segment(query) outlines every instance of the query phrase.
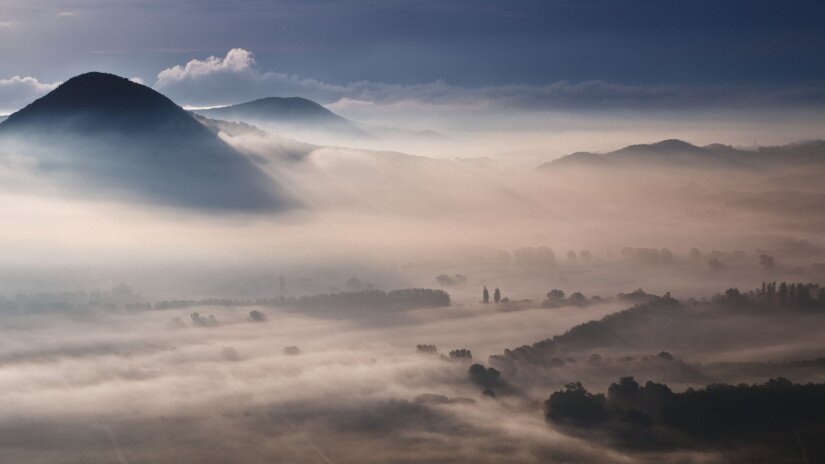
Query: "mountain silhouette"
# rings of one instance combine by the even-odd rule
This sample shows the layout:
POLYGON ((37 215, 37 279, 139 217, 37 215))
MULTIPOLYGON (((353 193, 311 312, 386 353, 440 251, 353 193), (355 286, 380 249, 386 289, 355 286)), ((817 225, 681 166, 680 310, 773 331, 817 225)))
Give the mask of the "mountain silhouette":
POLYGON ((0 139, 6 141, 6 146, 35 158, 43 173, 58 173, 79 185, 100 187, 164 204, 214 209, 250 210, 277 209, 286 206, 286 201, 277 191, 272 180, 247 157, 220 139, 217 132, 203 124, 163 95, 147 87, 111 74, 92 72, 71 78, 51 92, 0 122, 0 139))
POLYGON ((756 168, 778 164, 820 163, 825 162, 825 141, 820 140, 803 142, 781 146, 761 147, 751 150, 738 148, 728 145, 716 143, 700 147, 678 139, 669 139, 655 143, 631 145, 618 150, 603 154, 587 152, 577 152, 540 165, 537 169, 548 169, 572 167, 676 167, 699 168, 756 168))
POLYGON ((354 122, 336 114, 323 106, 311 100, 299 97, 270 97, 224 107, 197 110, 193 112, 207 117, 217 119, 289 126, 299 126, 303 128, 312 128, 357 134, 362 132, 354 122))

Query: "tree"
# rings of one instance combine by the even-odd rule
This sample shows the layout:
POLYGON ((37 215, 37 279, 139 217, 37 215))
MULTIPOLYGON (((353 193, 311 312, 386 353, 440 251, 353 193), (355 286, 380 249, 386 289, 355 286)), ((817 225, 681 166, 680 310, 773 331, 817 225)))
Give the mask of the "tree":
POLYGON ((261 311, 257 310, 253 310, 249 312, 249 317, 250 321, 255 322, 262 322, 266 320, 265 316, 264 315, 261 311))
POLYGON ((471 350, 465 348, 453 350, 449 352, 449 356, 451 359, 468 360, 472 359, 472 354, 471 350))
POLYGON ((499 371, 493 368, 486 368, 480 364, 473 364, 469 369, 468 373, 471 381, 483 388, 492 388, 501 386, 501 375, 499 371))
POLYGON ((587 304, 587 298, 580 292, 575 292, 569 296, 569 302, 575 305, 583 306, 587 304))
POLYGON ((614 383, 609 386, 607 394, 607 397, 610 403, 624 409, 631 409, 637 407, 637 398, 639 394, 640 386, 631 375, 627 377, 621 377, 618 383, 614 383))
POLYGON ((489 302, 489 292, 486 286, 484 286, 483 291, 483 302, 484 304, 488 304, 489 302))
POLYGON ((436 345, 432 344, 419 344, 416 346, 416 350, 418 353, 431 354, 437 353, 437 349, 436 345))
POLYGON ((606 397, 602 394, 592 394, 587 391, 580 382, 566 384, 564 390, 555 392, 545 401, 545 416, 547 420, 560 423, 567 423, 582 426, 592 426, 597 425, 607 419, 608 415, 606 397))
POLYGON ((563 301, 565 298, 565 294, 563 290, 555 289, 553 289, 546 295, 548 300, 553 301, 563 301))
POLYGON ((500 302, 501 298, 501 293, 499 288, 495 288, 494 293, 494 301, 497 305, 500 302))
POLYGON ((780 305, 784 306, 788 304, 789 298, 789 291, 787 283, 783 281, 779 284, 779 288, 777 294, 778 300, 780 305))

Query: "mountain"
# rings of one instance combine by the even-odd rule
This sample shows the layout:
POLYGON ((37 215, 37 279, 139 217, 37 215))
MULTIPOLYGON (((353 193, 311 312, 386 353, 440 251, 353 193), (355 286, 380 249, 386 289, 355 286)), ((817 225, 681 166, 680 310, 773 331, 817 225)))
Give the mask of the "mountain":
POLYGON ((358 134, 362 132, 354 122, 336 114, 314 101, 299 97, 268 97, 244 103, 223 107, 198 110, 194 110, 195 113, 211 118, 231 121, 291 126, 299 126, 303 128, 311 128, 358 134))
POLYGON ((537 169, 551 169, 573 167, 633 167, 644 166, 706 168, 717 168, 732 167, 741 168, 793 163, 825 163, 825 141, 819 140, 772 147, 759 147, 753 151, 717 143, 700 147, 678 139, 670 139, 651 144, 637 144, 604 154, 599 154, 588 152, 577 152, 540 165, 537 169))
POLYGON ((34 158, 43 174, 59 174, 61 179, 82 187, 102 188, 108 193, 124 193, 129 196, 169 205, 217 209, 244 210, 279 209, 287 204, 278 193, 271 179, 248 158, 220 139, 216 131, 199 122, 190 114, 156 91, 118 76, 96 72, 91 72, 71 78, 51 92, 0 122, 0 137, 5 154, 25 155, 34 158))
POLYGON ((311 100, 299 97, 268 97, 244 103, 216 108, 191 110, 195 114, 208 118, 232 122, 242 122, 257 125, 269 131, 290 137, 298 136, 303 140, 321 144, 338 143, 350 144, 355 140, 376 149, 386 149, 379 143, 377 147, 370 143, 385 140, 415 142, 442 141, 446 139, 446 135, 430 130, 414 131, 385 126, 365 124, 350 120, 339 115, 311 100))

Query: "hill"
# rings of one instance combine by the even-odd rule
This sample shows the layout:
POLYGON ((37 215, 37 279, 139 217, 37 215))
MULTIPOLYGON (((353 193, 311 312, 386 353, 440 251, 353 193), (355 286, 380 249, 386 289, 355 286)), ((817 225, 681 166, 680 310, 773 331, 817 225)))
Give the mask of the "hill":
POLYGON ((577 152, 540 165, 538 170, 574 167, 635 167, 646 166, 669 167, 708 168, 730 167, 735 168, 751 168, 781 164, 805 164, 825 162, 825 141, 821 140, 809 141, 779 146, 761 147, 752 150, 716 143, 700 147, 678 139, 670 139, 655 143, 630 145, 621 149, 603 154, 588 152, 577 152))
POLYGON ((270 178, 248 158, 220 139, 216 131, 199 122, 190 114, 156 91, 115 75, 93 72, 71 78, 51 92, 10 116, 0 124, 4 155, 22 155, 34 158, 43 174, 58 173, 74 187, 96 188, 167 205, 213 209, 254 210, 283 208, 287 203, 276 191, 270 178))
POLYGON ((338 115, 314 101, 299 97, 270 97, 224 107, 196 110, 194 112, 206 117, 231 121, 291 126, 357 133, 362 133, 355 123, 343 117, 338 115))

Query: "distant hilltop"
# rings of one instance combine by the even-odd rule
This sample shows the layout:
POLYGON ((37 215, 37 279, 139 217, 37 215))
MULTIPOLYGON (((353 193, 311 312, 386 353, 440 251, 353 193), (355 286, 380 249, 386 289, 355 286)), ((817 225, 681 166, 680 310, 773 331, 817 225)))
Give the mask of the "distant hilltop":
POLYGON ((668 167, 756 167, 778 163, 789 163, 800 164, 825 162, 825 140, 814 140, 778 146, 759 147, 752 149, 744 149, 718 143, 702 146, 697 146, 678 139, 668 139, 656 143, 631 145, 621 149, 607 153, 577 152, 537 166, 541 170, 546 170, 576 167, 641 167, 645 166, 668 167))
POLYGON ((352 135, 363 135, 363 131, 359 128, 357 124, 333 112, 314 101, 300 97, 269 97, 238 104, 222 107, 206 109, 193 110, 194 113, 210 118, 238 122, 245 122, 286 126, 299 126, 306 128, 348 133, 352 135))

